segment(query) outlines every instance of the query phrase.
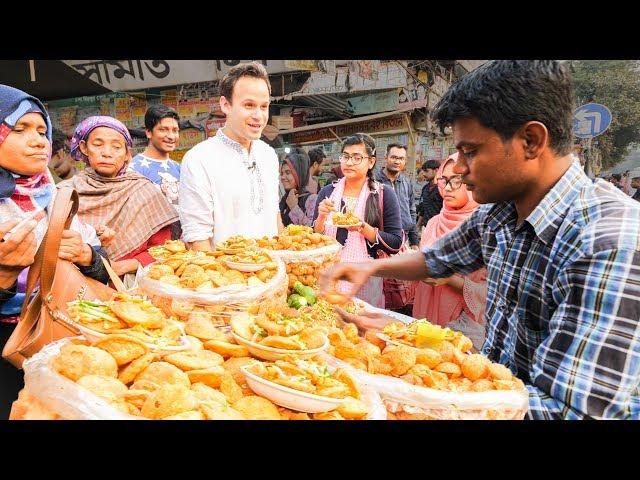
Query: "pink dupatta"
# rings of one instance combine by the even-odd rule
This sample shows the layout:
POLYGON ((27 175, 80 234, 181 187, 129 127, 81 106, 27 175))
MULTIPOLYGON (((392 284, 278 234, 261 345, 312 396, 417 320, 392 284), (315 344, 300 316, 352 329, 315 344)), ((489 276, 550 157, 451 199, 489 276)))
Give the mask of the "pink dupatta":
MULTIPOLYGON (((365 236, 360 233, 355 231, 349 231, 348 235, 341 253, 341 262, 362 262, 372 260, 368 253, 365 236)), ((383 279, 376 277, 371 277, 359 291, 357 297, 374 306, 380 308, 384 308, 383 279)), ((356 205, 354 213, 359 219, 364 219, 366 203, 370 193, 368 182, 365 182, 360 192, 356 205)), ((346 183, 346 179, 343 176, 336 184, 333 192, 329 197, 335 206, 340 207, 346 183)), ((324 233, 334 238, 337 236, 337 227, 325 224, 324 233)), ((343 293, 347 292, 350 285, 348 282, 340 281, 337 285, 337 290, 343 293)), ((377 188, 383 188, 378 185, 377 188)))
MULTIPOLYGON (((464 277, 464 284, 463 291, 459 292, 448 285, 434 286, 419 282, 416 292, 413 310, 413 318, 426 318, 434 324, 444 325, 458 318, 463 311, 478 323, 482 323, 486 293, 486 269, 483 268, 464 277)), ((466 191, 469 199, 465 205, 458 209, 451 209, 444 201, 441 212, 428 222, 421 238, 420 248, 429 247, 439 239, 459 227, 480 205, 473 200, 471 193, 466 190, 466 186, 463 184, 460 188, 466 191)), ((437 178, 442 176, 446 165, 457 159, 457 152, 442 163, 437 173, 437 178)), ((439 187, 440 194, 444 197, 445 191, 439 187)))

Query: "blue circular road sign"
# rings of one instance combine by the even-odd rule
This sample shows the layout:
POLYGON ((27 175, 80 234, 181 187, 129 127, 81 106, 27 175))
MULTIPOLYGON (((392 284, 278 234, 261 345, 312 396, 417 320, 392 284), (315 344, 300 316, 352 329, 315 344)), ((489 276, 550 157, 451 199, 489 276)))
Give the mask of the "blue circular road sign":
POLYGON ((573 125, 574 135, 580 138, 592 138, 605 132, 611 124, 612 116, 611 112, 606 106, 595 103, 588 103, 577 108, 574 114, 574 123, 573 125))

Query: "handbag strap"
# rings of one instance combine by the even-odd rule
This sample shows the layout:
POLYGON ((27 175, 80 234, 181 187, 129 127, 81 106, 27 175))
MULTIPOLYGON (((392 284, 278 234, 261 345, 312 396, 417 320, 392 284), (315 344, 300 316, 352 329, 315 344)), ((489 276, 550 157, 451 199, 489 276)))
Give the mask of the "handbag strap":
POLYGON ((57 191, 49 219, 48 229, 35 257, 34 262, 29 270, 23 306, 21 316, 25 312, 39 279, 41 296, 46 299, 52 286, 57 264, 62 232, 70 227, 71 222, 78 209, 78 193, 72 188, 62 188, 57 191))
MULTIPOLYGON (((384 185, 379 182, 378 193, 379 210, 380 218, 380 226, 379 230, 384 231, 384 185)), ((402 249, 406 241, 405 233, 402 229, 402 240, 401 245, 399 249, 394 249, 390 247, 386 244, 382 238, 378 232, 378 240, 381 241, 384 246, 390 250, 398 252, 402 249)))

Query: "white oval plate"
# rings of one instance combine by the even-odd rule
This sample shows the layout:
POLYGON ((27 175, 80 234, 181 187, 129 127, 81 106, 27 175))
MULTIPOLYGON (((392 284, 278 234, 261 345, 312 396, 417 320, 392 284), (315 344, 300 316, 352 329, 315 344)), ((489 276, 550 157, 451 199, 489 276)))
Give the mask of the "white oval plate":
MULTIPOLYGON (((160 346, 156 344, 145 342, 143 342, 148 349, 158 353, 169 352, 167 353, 182 351, 191 348, 191 343, 185 336, 182 325, 178 324, 183 332, 183 335, 179 337, 180 345, 170 346, 160 346)), ((78 322, 72 321, 72 322, 89 342, 94 343, 110 334, 93 330, 78 322)), ((117 332, 116 334, 126 334, 126 332, 117 332)))
POLYGON ((302 350, 290 350, 277 348, 268 346, 264 346, 258 343, 248 340, 234 332, 232 328, 231 333, 238 344, 246 346, 250 353, 254 356, 260 359, 270 361, 280 360, 287 356, 293 356, 304 359, 310 358, 329 348, 329 341, 328 337, 325 337, 325 343, 320 347, 314 349, 302 350))
POLYGON ((260 264, 238 263, 227 260, 223 260, 226 265, 230 268, 236 270, 244 272, 254 272, 265 268, 267 264, 260 264))
POLYGON ((302 412, 311 413, 317 413, 330 411, 339 407, 345 400, 321 396, 300 391, 287 387, 278 384, 265 379, 249 371, 250 365, 240 367, 240 368, 246 379, 248 385, 255 393, 268 399, 279 406, 302 412))

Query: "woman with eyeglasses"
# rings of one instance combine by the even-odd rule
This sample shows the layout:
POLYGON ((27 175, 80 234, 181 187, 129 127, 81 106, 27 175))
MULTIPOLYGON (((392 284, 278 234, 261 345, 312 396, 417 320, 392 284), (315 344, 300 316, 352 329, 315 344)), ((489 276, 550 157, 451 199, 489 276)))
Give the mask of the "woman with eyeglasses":
MULTIPOLYGON (((373 179, 373 171, 376 161, 374 140, 367 134, 359 133, 347 138, 343 143, 340 161, 340 166, 344 176, 339 180, 322 188, 318 194, 314 217, 314 231, 334 237, 344 246, 341 253, 341 262, 362 262, 378 257, 380 251, 390 254, 398 253, 402 243, 402 230, 399 204, 395 193, 391 187, 381 185, 373 179), (337 211, 352 211, 362 222, 361 226, 344 228, 333 226, 328 220, 331 214, 337 211)), ((357 297, 374 306, 384 309, 384 299, 382 278, 372 278, 361 288, 357 297)), ((339 282, 336 290, 347 293, 349 285, 345 282, 339 282)))
MULTIPOLYGON (((416 290, 413 312, 413 318, 427 318, 430 322, 460 331, 471 339, 476 349, 480 349, 484 340, 485 334, 483 322, 483 315, 486 298, 486 270, 484 268, 466 276, 456 275, 441 279, 427 279, 420 282, 416 290)), ((436 179, 439 191, 443 199, 443 205, 440 213, 429 220, 421 238, 420 248, 428 247, 463 223, 479 206, 473 199, 471 194, 463 183, 461 176, 454 173, 453 168, 459 154, 455 153, 442 163, 436 175, 436 179)))

